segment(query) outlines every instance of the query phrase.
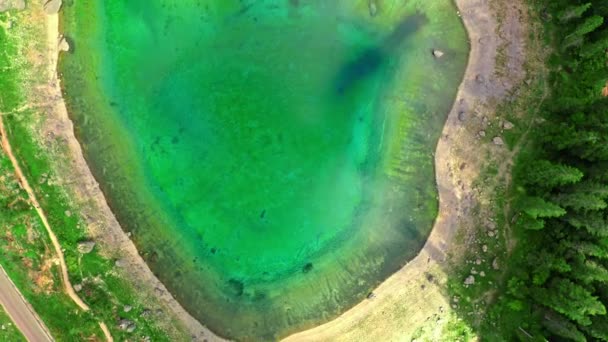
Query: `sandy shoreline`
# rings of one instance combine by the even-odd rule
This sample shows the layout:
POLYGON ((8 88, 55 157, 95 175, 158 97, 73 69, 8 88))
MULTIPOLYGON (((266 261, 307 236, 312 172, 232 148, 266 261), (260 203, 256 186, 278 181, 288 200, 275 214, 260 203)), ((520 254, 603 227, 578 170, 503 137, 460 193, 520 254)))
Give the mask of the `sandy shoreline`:
MULTIPOLYGON (((334 320, 312 329, 295 334, 285 339, 291 341, 322 341, 391 340, 404 338, 441 307, 448 308, 449 302, 442 293, 440 281, 433 284, 429 279, 429 274, 434 279, 441 279, 442 268, 449 245, 469 208, 473 197, 471 182, 476 177, 475 161, 468 160, 460 149, 474 149, 476 139, 473 132, 464 128, 459 116, 461 112, 469 113, 496 98, 502 97, 517 80, 512 80, 511 84, 494 78, 497 48, 502 42, 513 39, 522 39, 523 32, 512 26, 509 34, 499 35, 493 10, 488 0, 456 0, 471 41, 471 49, 468 65, 454 105, 447 120, 435 154, 437 183, 440 197, 439 215, 428 240, 418 256, 384 282, 374 291, 376 299, 363 301, 334 320), (487 81, 480 85, 478 75, 483 75, 487 81), (461 168, 462 163, 466 163, 469 167, 461 168), (408 317, 408 322, 402 322, 404 317, 408 317)), ((59 170, 69 170, 70 180, 64 182, 70 194, 74 194, 77 205, 83 208, 91 237, 101 245, 105 254, 121 261, 118 271, 133 283, 138 291, 152 297, 158 297, 168 313, 166 325, 170 325, 172 318, 178 318, 196 340, 218 341, 222 340, 188 314, 153 274, 121 227, 111 211, 83 156, 81 148, 74 135, 74 130, 62 98, 56 68, 58 52, 57 45, 59 34, 57 15, 47 16, 49 80, 49 97, 55 99, 53 110, 46 121, 44 134, 51 133, 67 142, 69 153, 65 161, 60 161, 59 170)), ((514 63, 523 63, 514 52, 514 63)))
MULTIPOLYGON (((439 317, 446 317, 446 312, 450 311, 450 303, 445 294, 446 259, 457 230, 470 228, 467 215, 474 204, 476 195, 472 182, 477 178, 486 147, 480 147, 478 133, 466 121, 494 115, 495 103, 500 102, 515 85, 522 81, 524 32, 516 0, 506 13, 500 13, 503 25, 498 24, 497 13, 492 5, 496 0, 455 0, 469 37, 471 48, 466 70, 452 109, 449 114, 436 149, 435 158, 436 178, 440 201, 438 217, 427 241, 418 255, 374 290, 375 299, 363 301, 337 318, 320 326, 290 336, 284 341, 380 341, 409 340, 418 328, 427 322, 435 328, 439 325, 439 317), (507 65, 515 76, 507 80, 497 77, 497 55, 500 46, 508 46, 506 53, 507 65)), ((440 340, 441 336, 434 336, 440 340)))
POLYGON ((185 311, 153 273, 139 254, 135 246, 122 229, 108 205, 103 194, 99 189, 99 185, 93 176, 84 158, 81 147, 74 134, 73 124, 68 116, 66 106, 61 93, 60 81, 57 74, 57 61, 60 52, 58 48, 60 34, 59 29, 59 15, 45 15, 46 19, 48 46, 49 97, 55 99, 53 109, 45 123, 46 128, 45 137, 51 132, 55 137, 67 142, 69 149, 66 160, 61 162, 70 165, 59 165, 60 170, 69 168, 70 180, 64 183, 70 193, 76 195, 75 201, 79 207, 85 208, 86 213, 83 213, 89 224, 87 228, 91 238, 102 246, 102 252, 108 256, 120 260, 119 273, 134 284, 137 291, 147 295, 143 297, 157 297, 165 308, 159 308, 167 313, 166 322, 160 322, 169 328, 175 318, 183 324, 194 340, 224 341, 200 323, 185 311))

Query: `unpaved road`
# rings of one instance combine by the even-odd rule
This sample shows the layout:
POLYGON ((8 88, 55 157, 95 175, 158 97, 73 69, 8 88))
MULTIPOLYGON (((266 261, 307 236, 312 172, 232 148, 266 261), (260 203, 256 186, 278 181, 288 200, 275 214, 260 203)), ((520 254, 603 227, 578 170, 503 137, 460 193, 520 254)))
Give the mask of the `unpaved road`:
POLYGON ((12 320, 28 341, 37 342, 53 341, 53 339, 45 326, 33 310, 25 300, 10 279, 2 267, 0 265, 0 304, 12 320))

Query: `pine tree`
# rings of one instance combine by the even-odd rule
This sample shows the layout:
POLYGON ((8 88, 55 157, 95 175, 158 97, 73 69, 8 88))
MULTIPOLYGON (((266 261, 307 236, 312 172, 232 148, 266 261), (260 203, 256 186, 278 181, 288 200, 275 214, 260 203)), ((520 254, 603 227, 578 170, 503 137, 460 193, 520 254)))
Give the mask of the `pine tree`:
POLYGON ((587 340, 584 334, 579 330, 575 324, 570 321, 564 316, 550 310, 545 313, 543 321, 543 325, 548 331, 554 335, 562 337, 573 341, 580 342, 586 342, 587 340))
POLYGON ((608 317, 605 315, 598 315, 600 316, 595 316, 591 318, 592 323, 591 325, 582 327, 583 331, 584 331, 589 335, 595 339, 602 341, 608 341, 608 317))
POLYGON ((605 54, 605 52, 608 48, 608 30, 604 30, 600 37, 597 41, 583 45, 579 51, 579 55, 585 58, 588 58, 596 56, 601 56, 605 54))
POLYGON ((583 174, 579 169, 569 166, 561 164, 553 163, 547 160, 542 160, 531 163, 524 170, 524 174, 522 177, 525 183, 541 187, 552 188, 556 186, 576 183, 582 179, 583 174))
POLYGON ((578 229, 584 229, 590 234, 596 237, 608 237, 608 222, 606 222, 605 215, 602 211, 590 211, 588 212, 580 213, 572 212, 568 213, 565 217, 566 222, 578 229))
POLYGON ((604 21, 603 17, 597 15, 593 15, 585 19, 585 21, 576 27, 576 28, 573 32, 566 36, 566 40, 570 37, 582 37, 592 32, 598 28, 602 25, 604 21))
POLYGON ((560 22, 565 22, 574 19, 580 18, 592 5, 591 3, 587 3, 582 5, 576 6, 571 6, 559 12, 557 17, 560 22))
POLYGON ((528 196, 523 198, 520 204, 523 210, 523 212, 532 218, 536 219, 539 218, 545 218, 560 217, 566 214, 566 211, 558 205, 551 202, 546 201, 540 197, 536 197, 528 196))
POLYGON ((601 314, 602 315, 606 314, 606 309, 596 296, 593 296, 588 290, 566 278, 555 278, 547 288, 533 288, 534 299, 541 304, 558 312, 581 325, 587 325, 591 324, 590 316, 601 314))

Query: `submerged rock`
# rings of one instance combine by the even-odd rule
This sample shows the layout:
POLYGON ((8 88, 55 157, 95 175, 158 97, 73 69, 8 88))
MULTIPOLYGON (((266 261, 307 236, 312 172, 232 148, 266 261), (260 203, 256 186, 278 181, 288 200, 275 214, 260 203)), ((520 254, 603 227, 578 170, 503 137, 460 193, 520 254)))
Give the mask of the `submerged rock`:
POLYGON ((369 12, 372 17, 376 16, 377 12, 377 5, 375 0, 370 0, 369 3, 369 12))
POLYGON ((45 13, 50 14, 54 14, 58 13, 62 5, 62 0, 50 0, 46 2, 45 1, 44 8, 45 13))
POLYGON ((0 0, 0 12, 2 12, 10 10, 24 10, 26 5, 24 0, 0 0))
POLYGON ((91 252, 95 246, 97 244, 93 241, 84 241, 79 243, 78 242, 77 250, 82 254, 87 254, 91 252))

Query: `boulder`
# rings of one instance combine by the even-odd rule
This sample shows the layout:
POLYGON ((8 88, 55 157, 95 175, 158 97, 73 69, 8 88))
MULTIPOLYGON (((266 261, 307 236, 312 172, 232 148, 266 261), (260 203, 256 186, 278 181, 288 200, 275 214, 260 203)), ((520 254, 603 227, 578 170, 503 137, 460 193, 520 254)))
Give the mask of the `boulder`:
MULTIPOLYGON (((65 37, 62 36, 59 40, 58 45, 58 50, 60 51, 67 52, 70 50, 70 46, 65 37)), ((66 211, 66 216, 71 216, 71 213, 68 211, 66 211)))
POLYGON ((432 53, 435 58, 439 58, 443 57, 445 53, 442 51, 437 49, 433 49, 432 53))
POLYGON ((120 319, 117 325, 118 329, 129 332, 133 332, 136 328, 136 324, 132 321, 127 319, 120 319))
POLYGON ((79 252, 82 254, 87 254, 91 252, 95 246, 97 244, 93 241, 83 241, 78 243, 77 248, 78 252, 79 252))
POLYGON ((475 283, 475 277, 473 275, 469 275, 464 281, 464 285, 471 285, 475 283))
POLYGON ((502 126, 504 130, 510 130, 514 128, 514 124, 508 121, 505 121, 502 126))
POLYGON ((82 284, 77 284, 73 285, 73 287, 74 291, 78 292, 82 290, 82 284))
POLYGON ((502 138, 500 137, 494 137, 492 141, 493 141, 494 145, 500 146, 504 145, 504 142, 502 138))
POLYGON ((62 0, 47 0, 44 5, 44 9, 45 13, 49 14, 54 14, 58 13, 62 5, 62 0))

